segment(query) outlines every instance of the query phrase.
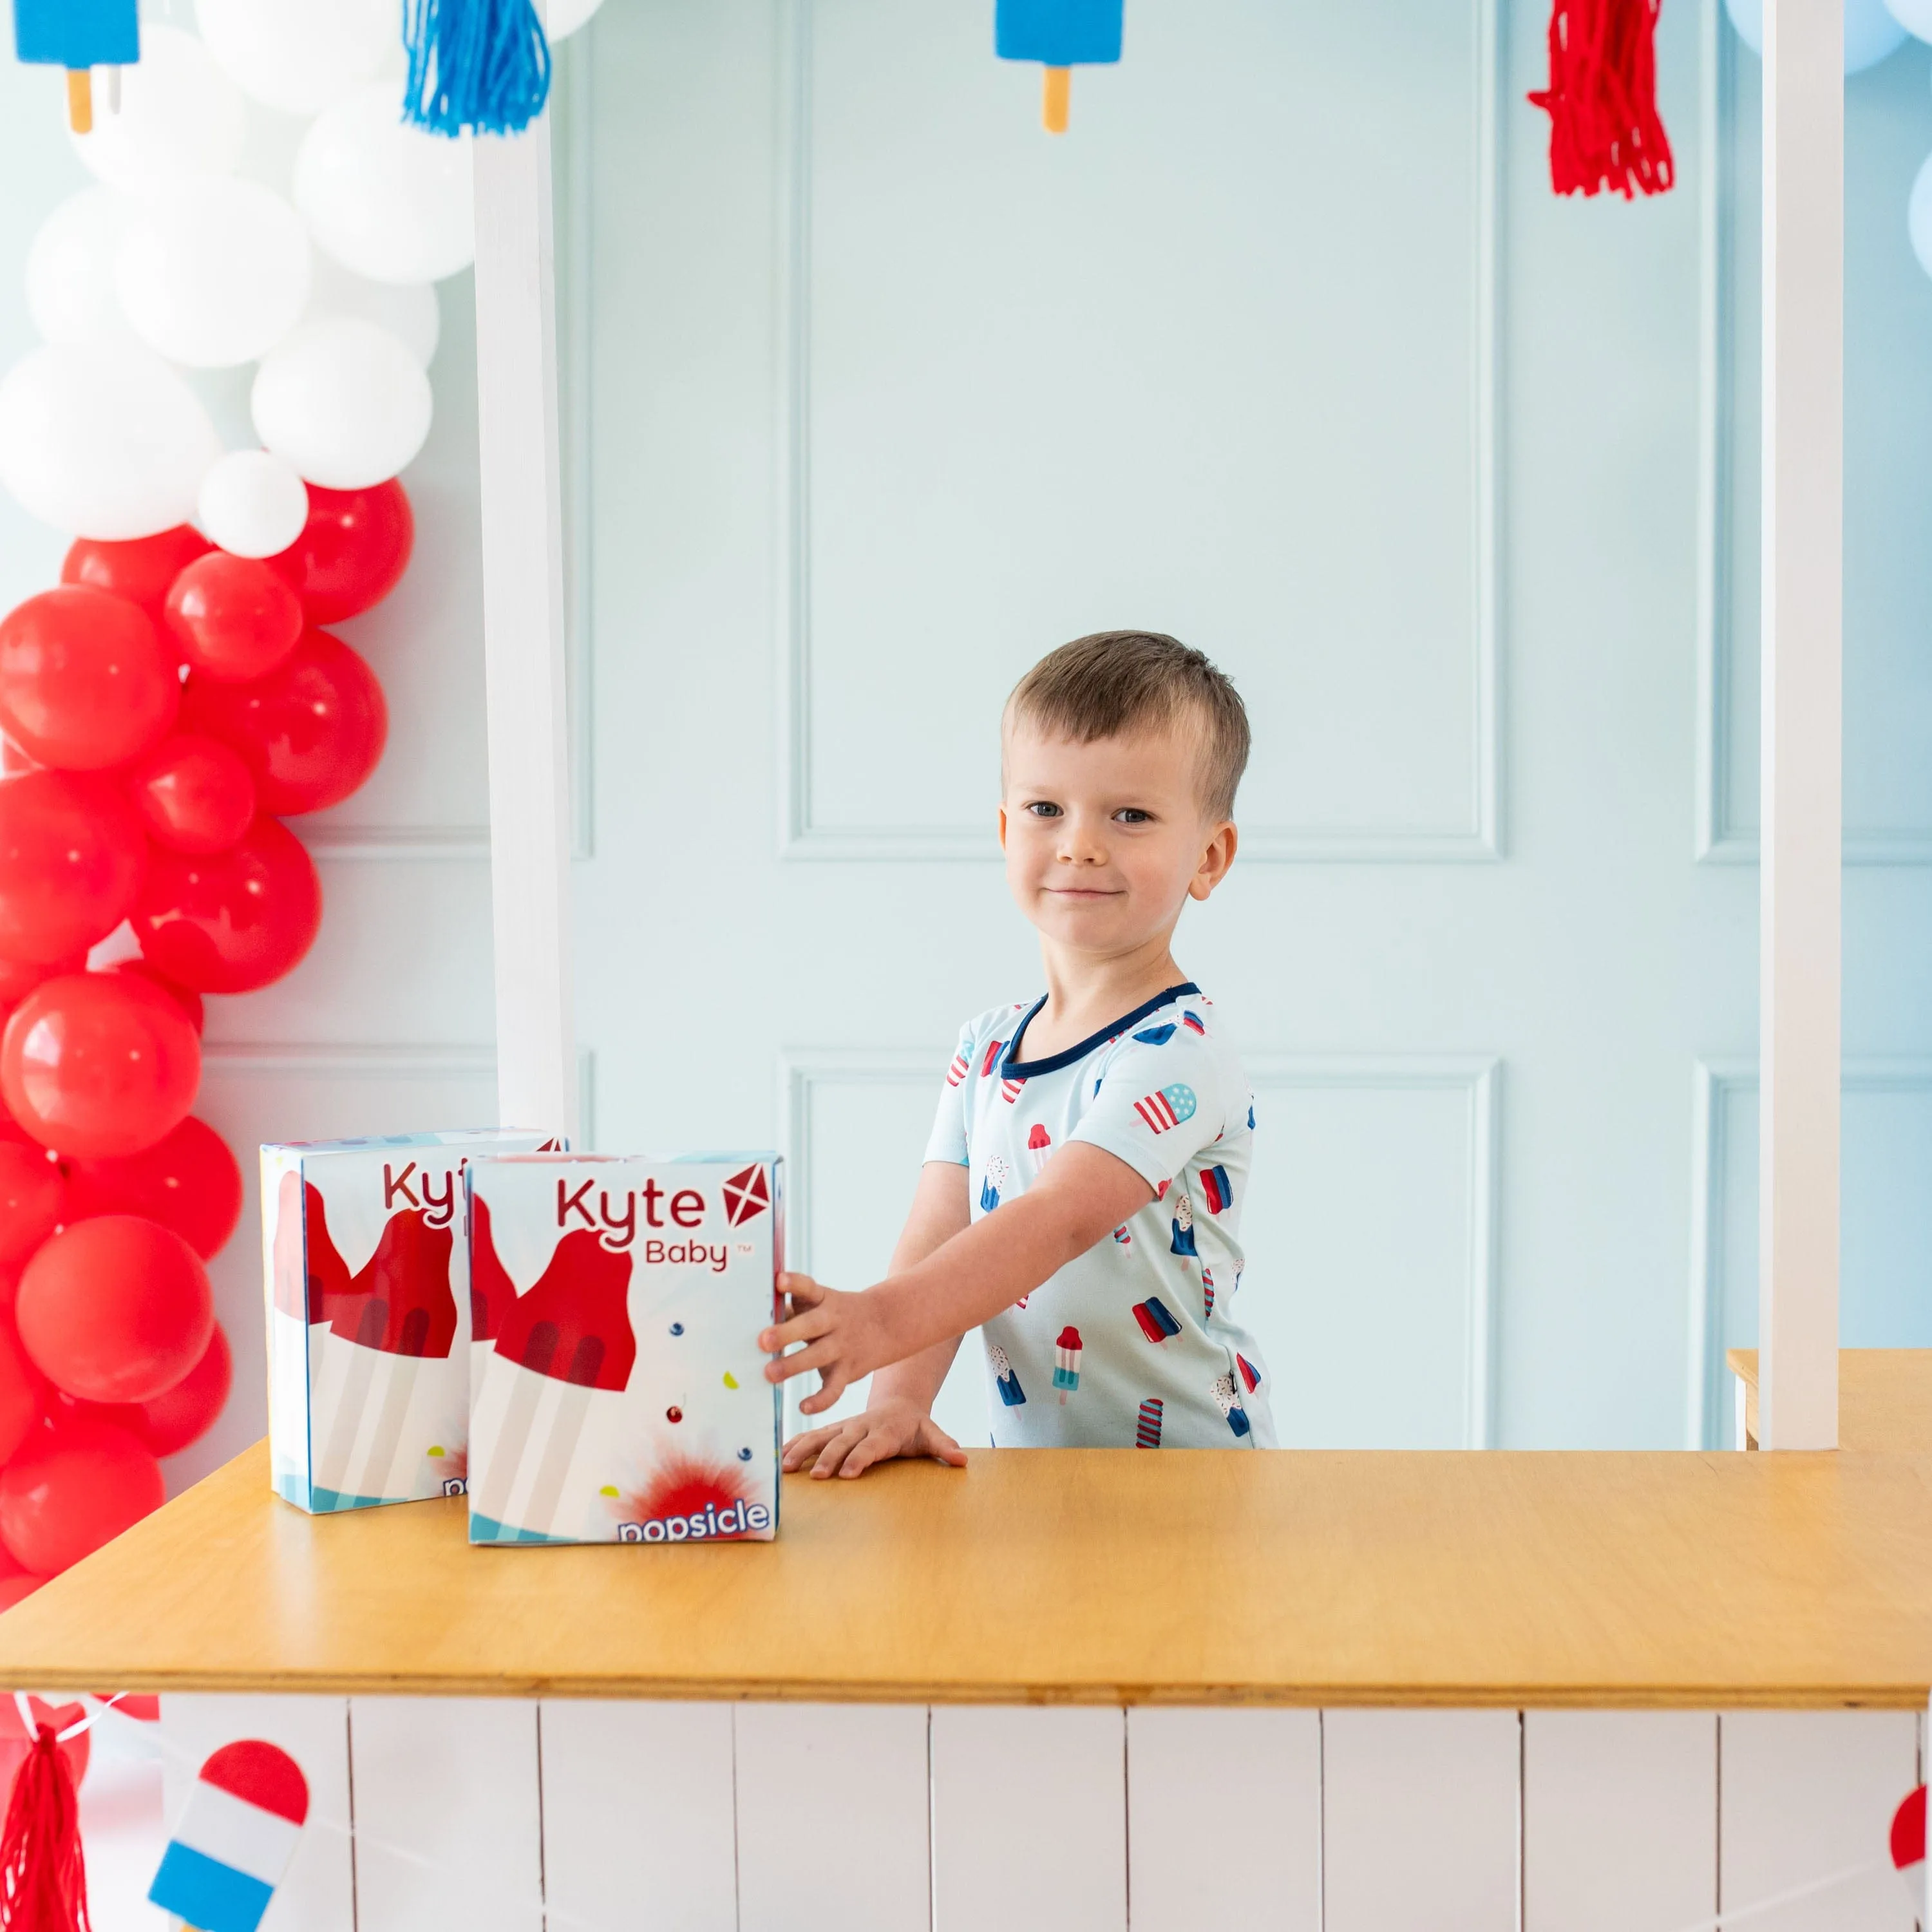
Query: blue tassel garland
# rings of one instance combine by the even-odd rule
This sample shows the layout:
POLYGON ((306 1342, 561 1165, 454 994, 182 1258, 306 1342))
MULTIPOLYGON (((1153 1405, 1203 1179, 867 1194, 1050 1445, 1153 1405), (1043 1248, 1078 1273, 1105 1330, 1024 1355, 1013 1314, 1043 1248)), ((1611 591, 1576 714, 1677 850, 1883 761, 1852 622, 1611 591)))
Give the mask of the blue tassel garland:
POLYGON ((498 135, 519 132, 542 111, 550 88, 552 62, 548 40, 531 0, 404 0, 404 38, 410 58, 404 109, 405 122, 452 138, 464 130, 498 135))

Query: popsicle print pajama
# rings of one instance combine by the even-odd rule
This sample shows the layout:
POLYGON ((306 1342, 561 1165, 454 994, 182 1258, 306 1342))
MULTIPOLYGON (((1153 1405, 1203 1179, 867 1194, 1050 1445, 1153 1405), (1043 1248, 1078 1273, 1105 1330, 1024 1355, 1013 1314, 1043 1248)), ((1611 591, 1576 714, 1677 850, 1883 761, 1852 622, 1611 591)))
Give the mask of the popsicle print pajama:
POLYGON ((1128 1222, 984 1326, 992 1438, 999 1446, 1275 1447, 1262 1357, 1238 1318, 1237 1296, 1245 1260, 1238 1238, 1255 1124, 1252 1096, 1235 1057, 1217 1034, 1211 1003, 1191 982, 1172 988, 1075 1047, 1034 1060, 1025 1058, 1025 1030, 1045 1001, 995 1008, 968 1023, 949 1068, 925 1160, 965 1166, 975 1220, 1022 1194, 1060 1148, 1074 1140, 1101 1148, 1132 1166, 1156 1192, 1128 1222))

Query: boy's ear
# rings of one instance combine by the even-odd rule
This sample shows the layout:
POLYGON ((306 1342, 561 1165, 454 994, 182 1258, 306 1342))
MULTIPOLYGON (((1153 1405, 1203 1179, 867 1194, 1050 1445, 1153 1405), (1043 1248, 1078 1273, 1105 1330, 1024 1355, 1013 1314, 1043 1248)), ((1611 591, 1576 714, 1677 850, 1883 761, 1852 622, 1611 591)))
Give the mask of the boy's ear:
POLYGON ((998 808, 998 832, 999 841, 1002 850, 1005 850, 1007 841, 1007 815, 1005 806, 1003 802, 998 808))
POLYGON ((1219 826, 1210 837, 1195 875, 1189 883, 1189 896, 1198 901, 1205 901, 1224 878, 1234 861, 1238 843, 1238 828, 1232 820, 1219 826))

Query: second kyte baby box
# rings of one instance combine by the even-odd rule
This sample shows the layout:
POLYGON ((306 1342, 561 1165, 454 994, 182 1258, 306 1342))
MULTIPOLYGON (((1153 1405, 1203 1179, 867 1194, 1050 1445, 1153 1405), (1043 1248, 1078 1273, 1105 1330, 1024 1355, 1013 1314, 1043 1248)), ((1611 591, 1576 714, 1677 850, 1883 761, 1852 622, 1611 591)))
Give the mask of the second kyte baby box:
POLYGON ((755 1153, 658 1157, 521 1154, 476 1160, 468 1168, 472 1307, 470 1521, 472 1544, 768 1540, 777 1526, 779 1390, 766 1379, 757 1335, 772 1318, 776 1275, 783 1265, 782 1166, 776 1155, 755 1153))

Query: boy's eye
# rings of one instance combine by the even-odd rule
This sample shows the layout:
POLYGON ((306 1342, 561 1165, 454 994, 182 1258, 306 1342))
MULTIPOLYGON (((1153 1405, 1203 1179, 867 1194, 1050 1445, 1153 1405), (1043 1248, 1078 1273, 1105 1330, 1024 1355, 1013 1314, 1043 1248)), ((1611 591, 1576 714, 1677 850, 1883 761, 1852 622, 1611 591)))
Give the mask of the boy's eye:
POLYGON ((1151 814, 1143 808, 1123 808, 1114 814, 1115 818, 1123 822, 1131 824, 1151 823, 1151 814))
POLYGON ((1029 814, 1043 818, 1054 818, 1061 815, 1061 808, 1057 804, 1047 801, 1033 801, 1022 808, 1029 814))

